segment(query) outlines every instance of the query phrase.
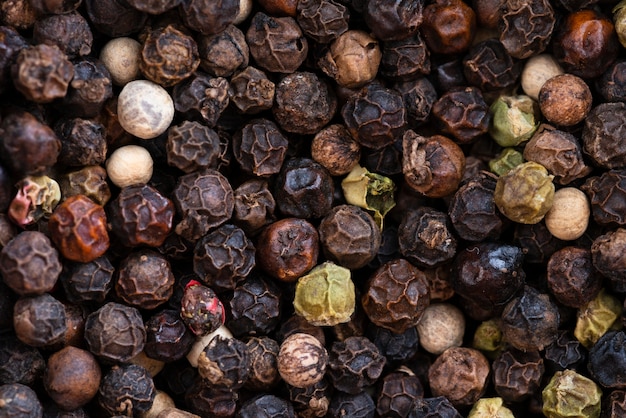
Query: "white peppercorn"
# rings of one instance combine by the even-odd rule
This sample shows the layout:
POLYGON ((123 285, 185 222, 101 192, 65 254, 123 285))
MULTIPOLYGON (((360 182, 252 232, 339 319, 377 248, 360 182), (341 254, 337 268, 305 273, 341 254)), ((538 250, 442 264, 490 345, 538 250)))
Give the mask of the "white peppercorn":
POLYGON ((115 85, 122 86, 138 78, 140 72, 139 65, 141 58, 142 45, 136 40, 128 37, 120 37, 112 39, 103 46, 100 55, 100 59, 109 72, 115 85))
POLYGON ((120 93, 118 99, 118 116, 119 122, 123 129, 129 133, 142 139, 151 139, 156 137, 166 131, 170 125, 173 119, 175 110, 173 100, 167 91, 162 87, 157 84, 147 80, 135 80, 126 84, 120 93))
POLYGON ((153 161, 149 152, 143 147, 136 145, 126 145, 115 150, 110 156, 106 162, 107 175, 113 184, 121 188, 132 185, 139 184, 145 184, 150 180, 153 170, 153 161))
POLYGON ((463 313, 456 306, 446 303, 433 303, 427 307, 421 317, 420 321, 417 325, 420 343, 424 349, 430 353, 438 355, 442 353, 447 349, 451 347, 457 347, 462 345, 465 328, 465 322, 463 313))
POLYGON ((547 228, 554 237, 563 240, 574 240, 582 236, 586 230, 589 222, 590 212, 590 205, 585 193, 578 189, 573 187, 567 187, 555 191, 552 208, 546 213, 545 222, 547 228))
POLYGON ((564 72, 554 57, 549 54, 542 54, 529 58, 525 65, 521 75, 521 85, 525 94, 538 101, 539 92, 544 83, 549 79, 557 75, 563 74, 564 72))

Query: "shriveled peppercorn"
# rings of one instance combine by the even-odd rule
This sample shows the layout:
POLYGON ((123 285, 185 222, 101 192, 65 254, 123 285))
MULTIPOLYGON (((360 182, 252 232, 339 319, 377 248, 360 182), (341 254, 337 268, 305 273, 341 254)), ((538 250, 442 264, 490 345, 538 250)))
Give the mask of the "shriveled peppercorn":
POLYGON ((315 384, 304 388, 299 388, 292 386, 288 386, 289 394, 289 398, 293 405, 297 413, 304 417, 316 417, 327 416, 329 406, 333 389, 331 384, 325 378, 315 384))
POLYGON ((0 341, 0 385, 16 383, 32 386, 36 380, 41 378, 45 370, 46 366, 45 360, 38 349, 23 342, 13 335, 8 335, 0 341))
POLYGON ((203 70, 216 77, 227 77, 233 75, 237 69, 244 69, 248 67, 249 57, 249 49, 243 33, 237 26, 230 25, 220 32, 209 36, 201 35, 198 39, 198 48, 200 59, 200 66, 203 70))
POLYGON ((363 16, 368 26, 377 38, 383 41, 389 41, 401 39, 416 33, 423 20, 423 12, 424 2, 421 0, 404 0, 399 2, 383 0, 370 0, 365 5, 363 12, 363 16))
POLYGON ((504 4, 500 26, 501 31, 500 40, 509 54, 513 57, 519 59, 525 59, 543 52, 549 44, 556 22, 555 12, 549 1, 543 0, 524 1, 516 0, 506 0, 504 4))
POLYGON ((235 337, 242 337, 245 335, 266 335, 271 333, 278 325, 282 309, 281 296, 281 291, 273 283, 258 276, 247 277, 244 282, 240 284, 234 289, 232 298, 229 303, 230 309, 230 315, 226 325, 235 337))
POLYGON ((226 314, 222 303, 212 289, 201 284, 194 280, 190 280, 186 286, 180 304, 181 316, 184 322, 195 335, 200 337, 208 335, 217 330, 220 326, 224 324, 226 314))
POLYGON ((488 39, 478 43, 471 47, 467 54, 463 59, 463 72, 467 80, 471 85, 479 87, 484 92, 497 90, 510 87, 516 83, 521 74, 522 69, 521 62, 516 60, 508 54, 503 44, 499 41, 495 39, 488 39))
POLYGON ((245 382, 249 376, 251 364, 249 352, 245 343, 235 338, 227 338, 217 335, 201 353, 198 359, 198 369, 200 376, 209 381, 212 385, 224 387, 233 390, 240 388, 245 382))
POLYGON ((383 44, 382 53, 382 58, 380 68, 380 74, 388 79, 397 80, 409 80, 414 79, 420 76, 429 74, 431 70, 430 54, 425 42, 417 32, 412 37, 394 41, 388 41, 383 44))
POLYGON ((271 394, 261 394, 263 395, 258 395, 242 403, 241 408, 237 413, 236 418, 256 418, 262 416, 270 418, 295 418, 296 414, 292 404, 290 402, 271 394))
POLYGON ((389 373, 384 377, 378 391, 376 412, 381 416, 392 417, 397 418, 410 416, 415 407, 417 400, 423 397, 424 391, 421 383, 418 377, 409 369, 405 367, 402 367, 397 370, 389 373))
POLYGON ((104 375, 98 392, 97 400, 99 405, 108 413, 112 415, 120 414, 122 415, 131 416, 145 412, 151 407, 156 394, 154 383, 147 370, 140 366, 133 364, 114 365, 109 372, 104 375))
MULTIPOLYGON (((269 186, 267 181, 259 179, 251 179, 241 184, 238 188, 234 190, 234 208, 232 220, 238 226, 243 229, 248 236, 253 236, 259 233, 261 229, 275 220, 274 212, 276 205, 274 198, 269 190, 269 186)), ((257 245, 257 253, 259 250, 259 245, 257 245)))
POLYGON ((185 120, 180 124, 171 126, 168 130, 168 136, 166 144, 167 158, 168 164, 180 169, 186 173, 190 173, 205 168, 217 168, 219 159, 221 155, 220 139, 218 134, 210 128, 195 121, 189 121, 185 120))
POLYGON ((481 135, 487 133, 491 119, 491 115, 482 93, 477 87, 464 87, 450 90, 443 94, 433 105, 431 114, 436 124, 441 128, 444 133, 451 135, 460 143, 462 144, 471 142, 481 135))
POLYGON ((113 284, 114 267, 108 257, 105 255, 87 263, 81 263, 75 262, 66 264, 60 279, 68 299, 73 302, 78 303, 92 302, 103 303, 113 284))
POLYGON ((221 0, 217 1, 205 0, 193 0, 189 1, 184 1, 180 4, 179 11, 184 24, 190 29, 201 33, 204 35, 210 35, 220 33, 236 20, 239 10, 240 0, 221 0))
POLYGON ((331 400, 328 410, 328 417, 333 418, 340 418, 346 416, 357 418, 369 418, 373 417, 376 411, 376 405, 373 399, 367 392, 363 391, 357 394, 349 394, 336 391, 331 400))
POLYGON ((466 51, 470 46, 475 34, 476 28, 476 17, 474 11, 467 4, 460 0, 439 0, 424 7, 424 20, 420 28, 423 34, 429 49, 433 52, 439 54, 458 54, 466 51))
POLYGON ((264 72, 252 66, 248 66, 244 69, 231 77, 230 84, 231 88, 230 99, 235 106, 242 112, 246 114, 255 114, 272 107, 275 94, 275 85, 267 76, 264 72))
POLYGON ((58 162, 68 166, 80 166, 97 165, 101 164, 105 161, 107 152, 107 144, 104 126, 90 119, 74 118, 61 119, 55 126, 54 130, 61 142, 61 152, 59 156, 58 162))
POLYGON ((97 204, 104 205, 108 202, 111 196, 110 188, 107 182, 107 172, 102 166, 96 165, 84 167, 75 171, 71 171, 59 177, 59 185, 61 189, 61 193, 65 198, 77 195, 84 195, 92 200, 97 204))
MULTIPOLYGON (((4 91, 10 82, 11 79, 10 70, 11 65, 19 52, 23 49, 29 46, 29 44, 26 40, 15 28, 10 25, 0 27, 0 45, 2 45, 3 50, 0 54, 0 92, 4 91)), ((3 3, 0 7, 0 9, 6 3, 3 3)))
POLYGON ((536 351, 528 351, 526 352, 513 349, 508 349, 500 354, 493 363, 492 367, 494 384, 496 392, 507 402, 519 402, 529 397, 539 389, 545 369, 544 365, 544 361, 540 353, 536 351))
POLYGON ((566 370, 562 372, 556 372, 542 392, 543 407, 542 408, 545 415, 558 417, 571 416, 577 416, 597 417, 600 415, 601 397, 602 393, 599 387, 590 379, 571 370, 566 370))
POLYGON ((112 97, 113 93, 111 76, 108 70, 102 62, 96 58, 84 57, 74 61, 74 76, 69 85, 67 93, 61 102, 62 106, 61 110, 67 115, 72 116, 76 116, 88 118, 98 116, 106 101, 112 97))
POLYGON ((400 253, 409 260, 415 264, 423 267, 432 268, 451 260, 456 255, 457 241, 450 228, 450 221, 446 213, 427 206, 404 212, 398 230, 398 238, 400 253))
POLYGON ((585 348, 582 345, 569 331, 559 331, 557 339, 545 349, 544 354, 545 364, 549 371, 562 371, 566 369, 576 370, 585 364, 587 357, 585 348))
POLYGON ((626 284, 624 280, 623 273, 626 268, 625 261, 623 256, 626 245, 626 229, 622 228, 618 228, 597 237, 593 242, 591 248, 591 253, 593 265, 602 275, 609 279, 616 291, 621 292, 626 290, 626 284))
MULTIPOLYGON (((462 416, 449 400, 444 395, 435 397, 419 399, 416 401, 417 405, 415 409, 415 417, 426 417, 433 416, 445 418, 461 418, 462 416)), ((413 414, 408 416, 413 417, 413 414)))
MULTIPOLYGON (((284 161, 289 143, 287 139, 280 130, 274 121, 262 118, 260 119, 252 119, 240 130, 234 134, 232 140, 233 154, 242 169, 247 172, 262 177, 267 177, 279 172, 284 161)), ((298 92, 297 88, 294 92, 298 92)))
POLYGON ((302 29, 305 35, 317 42, 323 44, 329 43, 348 30, 348 22, 350 15, 348 8, 343 3, 332 0, 303 0, 297 2, 296 11, 296 18, 297 22, 302 29))
POLYGON ((596 79, 595 84, 596 89, 604 99, 609 102, 626 102, 626 77, 623 75, 626 74, 626 60, 622 59, 618 59, 599 77, 596 79))
POLYGON ((54 348, 63 344, 67 330, 65 307, 61 302, 49 294, 45 293, 37 296, 23 296, 16 301, 13 307, 13 327, 18 338, 23 342, 33 347, 54 348))
POLYGON ((547 269, 547 284, 555 298, 564 305, 579 308, 586 304, 596 296, 602 287, 602 283, 601 278, 594 266, 592 262, 592 252, 588 249, 577 247, 566 247, 553 253, 548 262, 547 269))
POLYGON ((334 176, 344 175, 350 172, 358 162, 361 155, 361 151, 359 143, 352 137, 346 127, 341 124, 333 124, 322 129, 316 133, 311 144, 311 152, 312 158, 323 166, 334 176))
POLYGON ((626 103, 619 102, 617 103, 602 103, 592 109, 585 120, 582 136, 582 141, 585 152, 593 161, 597 165, 603 168, 610 169, 620 169, 626 167, 626 149, 622 147, 618 138, 622 138, 626 133, 623 122, 626 118, 626 103))
POLYGON ((198 71, 175 85, 172 93, 175 110, 182 113, 192 119, 202 118, 202 121, 211 127, 215 127, 219 118, 227 107, 229 103, 230 99, 229 85, 228 80, 222 77, 212 77, 198 71))
POLYGON ((93 35, 86 19, 80 14, 76 12, 72 12, 65 14, 57 14, 49 15, 36 21, 33 27, 33 39, 37 45, 43 43, 50 45, 56 45, 70 58, 88 55, 91 51, 93 39, 93 35))
POLYGON ((408 123, 409 127, 414 129, 423 124, 429 119, 433 104, 437 99, 437 93, 432 83, 425 76, 417 79, 395 83, 392 87, 402 95, 406 110, 408 123))
POLYGON ((588 177, 580 189, 589 197, 592 216, 595 222, 604 226, 621 226, 626 225, 626 201, 623 197, 626 192, 626 170, 610 170, 603 173, 599 176, 588 177))
POLYGON ((193 381, 189 382, 189 386, 184 393, 183 403, 188 411, 196 415, 207 414, 217 417, 233 417, 238 406, 237 402, 239 398, 237 391, 233 391, 222 387, 211 385, 200 377, 194 367, 193 371, 196 378, 193 381))
POLYGON ((385 357, 379 352, 377 347, 365 337, 350 337, 345 340, 334 342, 329 353, 329 361, 327 373, 335 388, 343 392, 354 395, 358 394, 366 387, 374 383, 381 376, 385 362, 385 357))
POLYGON ((178 360, 185 356, 190 349, 195 340, 192 334, 182 319, 178 311, 171 309, 165 309, 150 317, 145 324, 146 332, 147 336, 144 350, 147 356, 154 359, 162 361, 171 362, 178 360))
POLYGON ((247 340, 246 344, 250 357, 251 368, 249 377, 244 384, 244 388, 255 390, 266 390, 275 386, 280 381, 280 374, 278 373, 277 362, 278 354, 280 346, 274 339, 264 336, 262 337, 252 337, 247 340))
POLYGON ((348 30, 333 41, 325 55, 319 59, 318 65, 324 73, 335 80, 340 86, 348 88, 355 88, 363 86, 375 79, 382 57, 381 51, 377 40, 364 31, 358 30, 348 30))

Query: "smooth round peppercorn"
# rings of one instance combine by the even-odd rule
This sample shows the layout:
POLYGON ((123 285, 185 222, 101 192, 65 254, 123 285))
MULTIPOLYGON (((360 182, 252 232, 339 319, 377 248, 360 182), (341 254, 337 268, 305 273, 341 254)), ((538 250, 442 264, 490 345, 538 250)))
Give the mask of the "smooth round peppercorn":
POLYGON ((451 347, 458 347, 462 346, 465 329, 465 320, 462 311, 453 305, 445 303, 435 303, 428 306, 423 312, 417 325, 420 345, 428 352, 437 355, 441 354, 447 349, 451 347))
POLYGON ((21 418, 38 417, 43 417, 43 409, 36 392, 28 386, 18 383, 11 383, 0 385, 0 415, 8 417, 17 417, 21 418))
POLYGON ((77 409, 88 403, 97 393, 100 385, 101 371, 96 359, 90 352, 72 346, 68 346, 50 356, 47 363, 47 369, 44 378, 45 389, 49 396, 62 408, 69 411, 77 409))
POLYGON ((577 239, 583 235, 587 228, 590 216, 590 206, 587 197, 581 190, 571 187, 567 187, 558 190, 555 192, 552 206, 545 216, 545 222, 546 226, 552 235, 559 239, 569 241, 577 239))
POLYGON ((109 157, 106 162, 107 175, 113 184, 121 188, 138 184, 144 184, 148 182, 152 176, 153 172, 153 161, 149 152, 143 147, 136 145, 126 145, 115 150, 109 157))
POLYGON ((592 97, 590 89, 583 79, 571 74, 562 74, 549 79, 544 83, 539 92, 538 101, 541 111, 548 121, 556 125, 565 126, 572 126, 582 121, 587 115, 591 109, 592 101, 592 97))
POLYGON ((300 388, 304 388, 315 384, 321 380, 325 373, 328 360, 328 354, 320 341, 311 335, 303 333, 295 333, 286 338, 281 344, 277 360, 277 365, 280 375, 285 382, 292 386, 300 388))
POLYGON ((576 416, 583 416, 591 418, 596 418, 600 416, 601 399, 602 393, 599 387, 590 379, 571 370, 564 371, 557 371, 542 391, 543 413, 550 418, 562 418, 576 416))
POLYGON ((105 44, 100 52, 99 58, 110 73, 113 83, 119 86, 123 86, 132 81, 138 78, 140 72, 139 65, 141 58, 141 51, 142 47, 140 43, 134 39, 127 37, 120 37, 112 39, 105 44))
POLYGON ((319 60, 318 64, 323 72, 334 80, 340 86, 348 88, 357 88, 365 85, 375 79, 382 57, 382 53, 378 41, 363 30, 348 30, 331 43, 330 48, 323 57, 319 60))
POLYGON ((333 343, 329 355, 329 361, 327 371, 327 375, 330 379, 337 390, 350 394, 355 395, 363 391, 364 388, 374 383, 382 374, 385 363, 385 358, 374 344, 365 337, 354 336, 346 338, 344 341, 337 341, 333 343))
POLYGON ((95 203, 83 195, 76 195, 68 198, 57 206, 48 223, 51 238, 63 256, 71 261, 89 262, 103 255, 109 247, 109 239, 106 224, 106 215, 103 207, 95 203))
POLYGON ((528 59, 525 64, 521 74, 521 86, 525 94, 535 100, 538 100, 540 89, 547 80, 555 76, 563 74, 564 72, 554 57, 549 54, 539 54, 528 59))
POLYGON ((123 88, 118 97, 118 104, 117 111, 119 123, 125 131, 142 139, 151 139, 156 137, 165 132, 172 122, 174 115, 174 104, 172 99, 168 92, 162 87, 148 80, 136 80, 127 83, 123 88))
POLYGON ((97 402, 105 411, 113 416, 119 414, 128 416, 132 416, 147 411, 152 405, 156 394, 153 380, 148 373, 146 369, 140 366, 132 364, 115 365, 103 376, 101 385, 98 391, 97 402))

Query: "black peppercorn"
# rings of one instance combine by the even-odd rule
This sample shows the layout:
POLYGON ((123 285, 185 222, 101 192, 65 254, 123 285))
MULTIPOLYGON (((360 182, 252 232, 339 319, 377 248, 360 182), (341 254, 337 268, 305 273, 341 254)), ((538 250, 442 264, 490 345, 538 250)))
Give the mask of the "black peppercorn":
POLYGON ((348 30, 348 23, 350 15, 349 9, 345 5, 338 1, 330 0, 301 0, 297 2, 296 11, 296 16, 297 22, 306 36, 321 44, 325 44, 329 43, 348 30))
POLYGON ((550 41, 556 21, 556 17, 552 6, 549 1, 545 0, 522 1, 518 0, 508 0, 503 3, 502 19, 500 23, 501 34, 500 40, 509 54, 513 57, 519 59, 525 59, 543 52, 547 47, 550 41))
POLYGON ((568 369, 576 370, 582 367, 586 364, 587 356, 587 352, 582 344, 568 331, 559 331, 557 339, 551 344, 545 348, 544 354, 545 364, 548 370, 553 372, 568 369))
POLYGON ((230 308, 229 312, 230 316, 226 324, 227 328, 237 337, 270 334, 278 325, 281 313, 281 290, 271 282, 255 275, 247 278, 234 289, 232 297, 229 303, 230 308))
MULTIPOLYGON (((206 74, 200 72, 196 72, 187 78, 177 83, 174 87, 172 94, 175 110, 192 119, 202 118, 202 121, 211 127, 215 127, 220 117, 229 104, 230 98, 229 85, 228 80, 222 77, 212 77, 206 74)), ((183 124, 190 121, 184 121, 183 124)))
POLYGON ((296 414, 292 404, 285 400, 274 395, 268 394, 258 395, 242 403, 241 409, 237 413, 236 418, 257 418, 261 417, 268 418, 296 418, 296 414))
POLYGON ((86 11, 90 21, 94 26, 98 30, 104 34, 113 38, 132 34, 140 31, 145 25, 148 15, 130 6, 126 1, 120 0, 85 0, 86 11))
POLYGON ((441 95, 433 105, 431 114, 435 123, 441 128, 444 133, 451 135, 460 143, 463 144, 471 142, 483 134, 487 133, 491 119, 491 114, 481 91, 475 87, 465 87, 450 90, 441 95))
POLYGON ((234 134, 232 140, 233 154, 242 169, 246 172, 262 177, 268 177, 279 172, 287 153, 287 149, 289 144, 287 139, 274 122, 268 119, 252 119, 241 129, 234 134))
MULTIPOLYGON (((275 220, 274 212, 276 205, 274 198, 269 189, 268 181, 259 179, 251 179, 241 184, 238 188, 234 190, 234 208, 232 220, 238 226, 243 229, 247 236, 252 236, 257 235, 261 229, 275 220)), ((257 244, 257 252, 259 251, 257 244)))
POLYGON ((424 392, 422 385, 418 377, 409 369, 405 367, 402 367, 397 370, 389 373, 383 378, 378 391, 377 404, 376 412, 381 416, 392 418, 397 418, 408 417, 414 410, 418 399, 423 398, 424 392))
POLYGON ((244 342, 234 338, 225 338, 220 335, 216 335, 199 355, 198 362, 198 369, 200 376, 207 380, 211 385, 224 387, 233 390, 237 390, 245 383, 250 373, 251 361, 247 346, 244 342))
POLYGON ((552 254, 548 262, 546 279, 550 291, 561 304, 576 308, 581 308, 597 296, 602 287, 602 282, 601 277, 592 262, 592 253, 590 249, 577 247, 568 246, 561 249, 552 254))
POLYGON ((434 86, 427 77, 422 77, 415 80, 404 81, 396 83, 392 86, 394 90, 398 91, 402 96, 406 109, 408 125, 414 129, 428 121, 433 105, 437 99, 437 93, 434 86))
POLYGON ((521 61, 516 60, 510 56, 501 42, 495 39, 487 39, 472 46, 463 60, 463 72, 468 82, 472 85, 478 87, 485 92, 511 87, 517 82, 522 70, 521 61))
POLYGON ((626 383, 626 353, 624 349, 626 342, 626 334, 622 331, 609 331, 602 336, 590 350, 588 368, 593 379, 605 388, 623 388, 626 383))
POLYGON ((44 43, 50 45, 57 45, 70 59, 80 56, 88 55, 91 51, 93 39, 93 35, 86 19, 80 14, 76 12, 64 14, 55 14, 46 16, 36 21, 33 27, 33 41, 38 44, 44 43))
POLYGON ((624 253, 626 246, 626 229, 622 228, 618 228, 596 237, 591 246, 591 254, 593 267, 609 280, 613 288, 620 293, 626 290, 626 282, 623 274, 626 268, 624 257, 624 253))
POLYGON ((624 198, 626 193, 626 170, 610 170, 605 172, 598 176, 588 177, 580 189, 588 196, 590 202, 592 215, 595 222, 603 226, 622 226, 626 225, 626 199, 624 198))
POLYGON ((31 386, 42 377, 46 367, 44 358, 38 349, 22 342, 16 336, 8 335, 0 340, 0 385, 16 383, 31 386))
POLYGON ((374 344, 365 337, 355 337, 348 338, 343 341, 338 341, 334 342, 329 353, 329 361, 327 370, 327 374, 336 389, 349 394, 355 395, 362 391, 366 387, 374 383, 381 376, 385 362, 385 358, 374 344))
POLYGON ((431 69, 431 64, 429 51, 419 32, 410 37, 400 40, 384 42, 382 49, 382 57, 380 65, 380 75, 386 78, 399 81, 406 80, 411 80, 430 73, 431 69))
POLYGON ((113 366, 108 373, 104 374, 97 396, 98 404, 108 413, 112 416, 122 415, 131 416, 145 412, 151 407, 156 394, 153 380, 146 369, 138 365, 132 364, 126 364, 113 366))
POLYGON ((212 385, 207 381, 198 376, 191 383, 184 394, 184 404, 190 412, 198 415, 209 414, 213 417, 218 418, 229 418, 233 417, 238 406, 239 397, 238 392, 223 387, 212 385))
POLYGON ((363 10, 363 17, 366 23, 377 38, 383 41, 388 41, 402 39, 416 33, 423 20, 423 14, 424 0, 404 0, 400 1, 380 0, 368 0, 363 10))
POLYGON ((66 314, 64 305, 58 300, 49 294, 45 293, 37 296, 25 296, 18 299, 13 306, 13 326, 17 337, 23 342, 34 347, 50 348, 56 348, 64 342, 67 331, 66 314))
POLYGON ((73 302, 78 303, 86 303, 91 302, 102 303, 113 286, 113 281, 114 267, 106 254, 88 263, 80 263, 76 262, 66 263, 65 267, 60 279, 68 299, 73 302))
POLYGON ((620 60, 616 60, 601 76, 597 78, 595 84, 596 90, 600 93, 604 100, 611 102, 626 102, 626 75, 626 60, 622 59, 620 60))
POLYGON ((492 369, 494 385, 496 392, 507 402, 519 402, 529 397, 539 389, 545 369, 544 365, 544 361, 540 353, 536 351, 529 351, 525 352, 513 349, 509 349, 501 353, 494 361, 492 365, 492 369))
POLYGON ((255 114, 272 107, 275 94, 275 85, 267 76, 264 72, 252 66, 248 66, 244 69, 231 77, 230 84, 231 88, 230 99, 235 106, 244 114, 255 114))
POLYGON ((333 418, 342 418, 348 416, 354 418, 373 418, 376 411, 376 404, 370 395, 367 392, 363 391, 356 394, 350 394, 341 392, 337 392, 332 396, 328 411, 328 417, 333 418))
POLYGON ((414 414, 409 416, 413 418, 424 417, 458 418, 462 417, 458 411, 446 397, 442 396, 436 397, 417 399, 417 405, 415 409, 414 414))
POLYGON ((620 102, 615 103, 602 103, 591 109, 584 122, 584 126, 582 136, 582 142, 585 152, 593 161, 597 165, 606 169, 621 169, 626 167, 626 148, 624 148, 618 139, 623 137, 626 133, 623 121, 626 121, 626 103, 620 102))
POLYGON ((244 384, 244 388, 258 391, 267 390, 275 386, 280 380, 280 375, 278 372, 277 360, 280 346, 274 339, 264 336, 262 337, 252 337, 247 340, 246 344, 250 357, 250 375, 244 384))
POLYGON ((193 335, 187 327, 178 311, 171 309, 165 309, 150 317, 145 324, 146 332, 147 336, 144 350, 147 356, 154 359, 167 362, 173 362, 185 356, 190 349, 195 340, 193 335))
POLYGON ((416 327, 410 327, 401 333, 394 332, 388 329, 373 324, 367 327, 366 332, 366 336, 374 343, 381 353, 386 357, 388 365, 394 365, 406 362, 416 354, 419 348, 419 337, 416 327))
POLYGON ((218 33, 211 35, 201 35, 198 39, 198 48, 200 59, 200 66, 203 70, 216 77, 227 77, 232 75, 239 69, 244 69, 248 68, 249 56, 249 49, 243 33, 237 26, 230 25, 225 29, 218 33))
POLYGON ((8 417, 43 417, 43 409, 36 392, 28 386, 18 383, 12 383, 8 384, 0 385, 0 415, 8 417))

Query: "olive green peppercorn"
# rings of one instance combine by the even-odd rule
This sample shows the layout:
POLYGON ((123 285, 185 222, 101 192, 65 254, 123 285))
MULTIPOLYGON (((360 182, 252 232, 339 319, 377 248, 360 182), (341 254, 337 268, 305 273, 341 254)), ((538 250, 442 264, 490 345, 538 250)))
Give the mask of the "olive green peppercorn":
POLYGON ((573 370, 557 371, 542 392, 543 406, 543 413, 549 418, 583 417, 590 418, 596 418, 600 416, 601 397, 602 393, 599 387, 590 379, 577 373, 573 370))

